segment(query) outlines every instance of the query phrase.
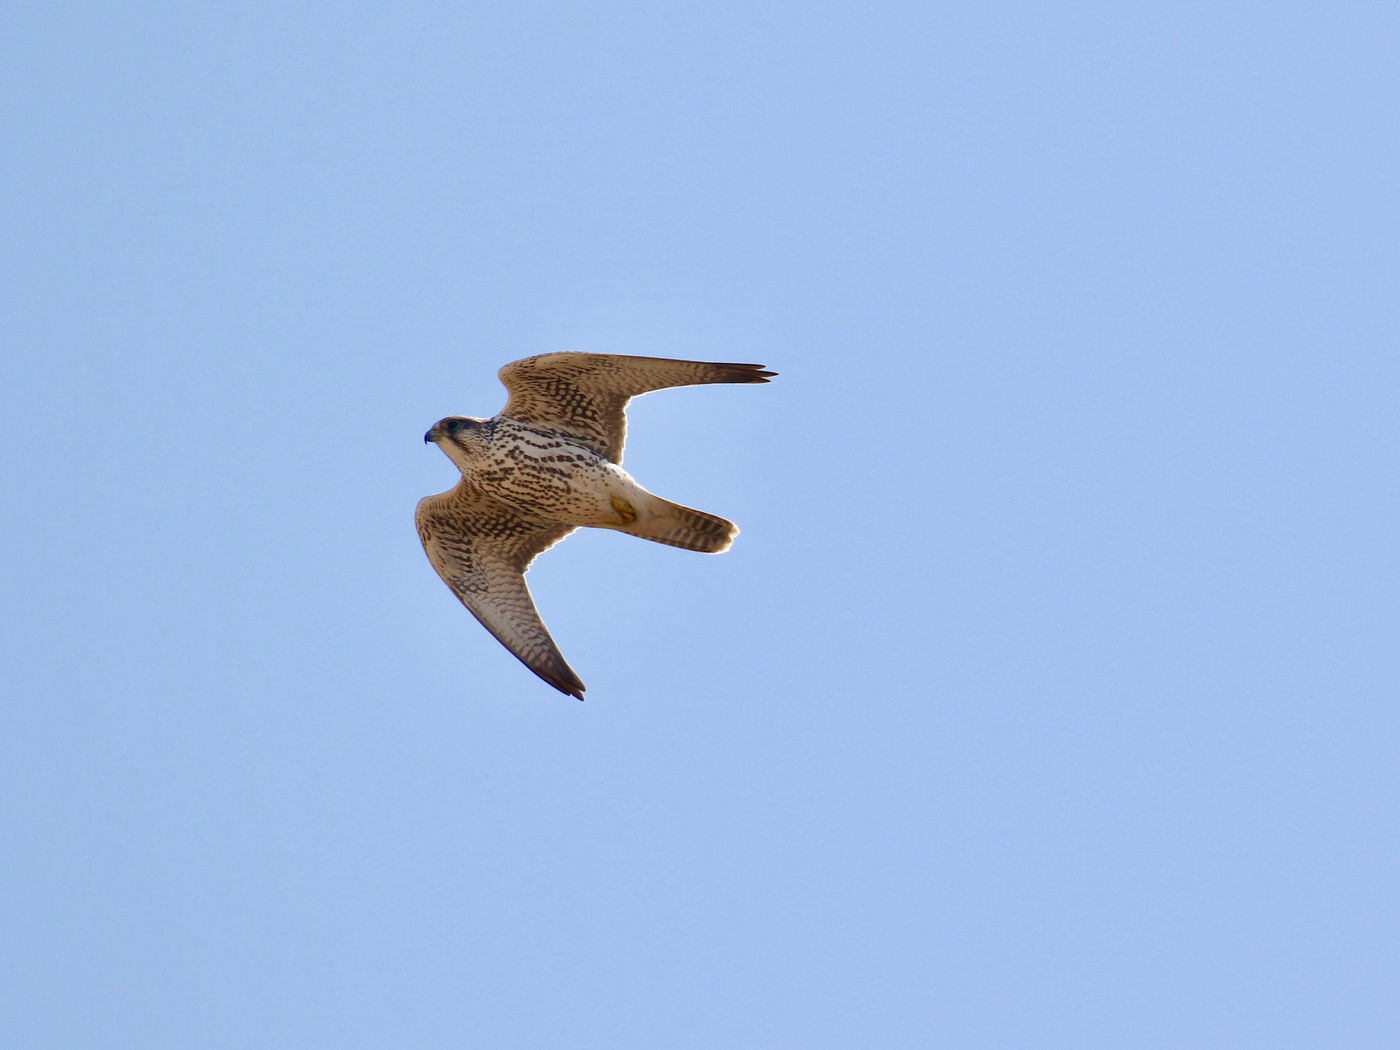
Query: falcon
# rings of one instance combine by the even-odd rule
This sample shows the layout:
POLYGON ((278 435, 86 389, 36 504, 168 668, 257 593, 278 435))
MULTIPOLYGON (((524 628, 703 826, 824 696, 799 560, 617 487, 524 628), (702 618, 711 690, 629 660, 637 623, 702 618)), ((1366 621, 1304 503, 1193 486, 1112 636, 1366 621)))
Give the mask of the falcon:
POLYGON ((710 363, 634 356, 563 352, 530 357, 504 365, 498 374, 509 395, 505 408, 495 418, 447 417, 433 425, 423 440, 436 444, 461 471, 461 481, 449 491, 423 499, 416 508, 417 529, 430 563, 456 596, 492 635, 539 677, 562 692, 583 701, 584 683, 566 662, 537 611, 523 576, 536 556, 580 526, 611 529, 667 545, 712 554, 726 551, 739 531, 731 521, 662 499, 643 488, 621 466, 626 426, 624 411, 629 398, 654 390, 688 385, 767 383, 774 373, 757 364, 710 363))

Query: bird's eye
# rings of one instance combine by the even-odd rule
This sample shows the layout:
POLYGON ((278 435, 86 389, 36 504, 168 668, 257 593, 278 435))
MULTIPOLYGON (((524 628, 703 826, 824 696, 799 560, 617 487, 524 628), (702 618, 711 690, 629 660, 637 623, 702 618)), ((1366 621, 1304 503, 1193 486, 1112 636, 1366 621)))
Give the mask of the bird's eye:
POLYGON ((455 419, 446 421, 445 430, 450 434, 455 434, 460 426, 460 421, 455 419))

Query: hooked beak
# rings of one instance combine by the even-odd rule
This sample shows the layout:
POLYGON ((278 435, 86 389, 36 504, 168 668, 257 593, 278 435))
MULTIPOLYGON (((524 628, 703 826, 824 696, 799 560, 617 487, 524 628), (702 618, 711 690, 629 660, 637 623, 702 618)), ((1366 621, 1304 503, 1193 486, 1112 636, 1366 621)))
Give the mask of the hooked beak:
POLYGON ((424 443, 432 443, 436 441, 440 435, 440 428, 438 424, 434 424, 434 426, 424 435, 424 443))

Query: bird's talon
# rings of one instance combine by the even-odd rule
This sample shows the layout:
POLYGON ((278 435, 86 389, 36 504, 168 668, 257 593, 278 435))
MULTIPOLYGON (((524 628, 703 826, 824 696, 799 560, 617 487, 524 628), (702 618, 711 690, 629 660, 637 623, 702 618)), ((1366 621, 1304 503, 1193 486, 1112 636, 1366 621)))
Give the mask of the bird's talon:
POLYGON ((611 505, 618 514, 624 524, 631 524, 636 521, 637 515, 635 510, 630 503, 621 497, 613 496, 611 499, 611 505))

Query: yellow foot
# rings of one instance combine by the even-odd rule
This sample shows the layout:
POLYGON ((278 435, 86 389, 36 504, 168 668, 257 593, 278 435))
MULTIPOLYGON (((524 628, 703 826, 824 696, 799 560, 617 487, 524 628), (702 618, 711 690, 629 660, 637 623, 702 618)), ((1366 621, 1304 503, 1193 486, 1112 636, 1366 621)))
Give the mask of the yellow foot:
POLYGON ((621 497, 613 496, 611 499, 611 505, 618 514, 624 524, 631 524, 636 521, 637 516, 636 512, 630 503, 621 497))

